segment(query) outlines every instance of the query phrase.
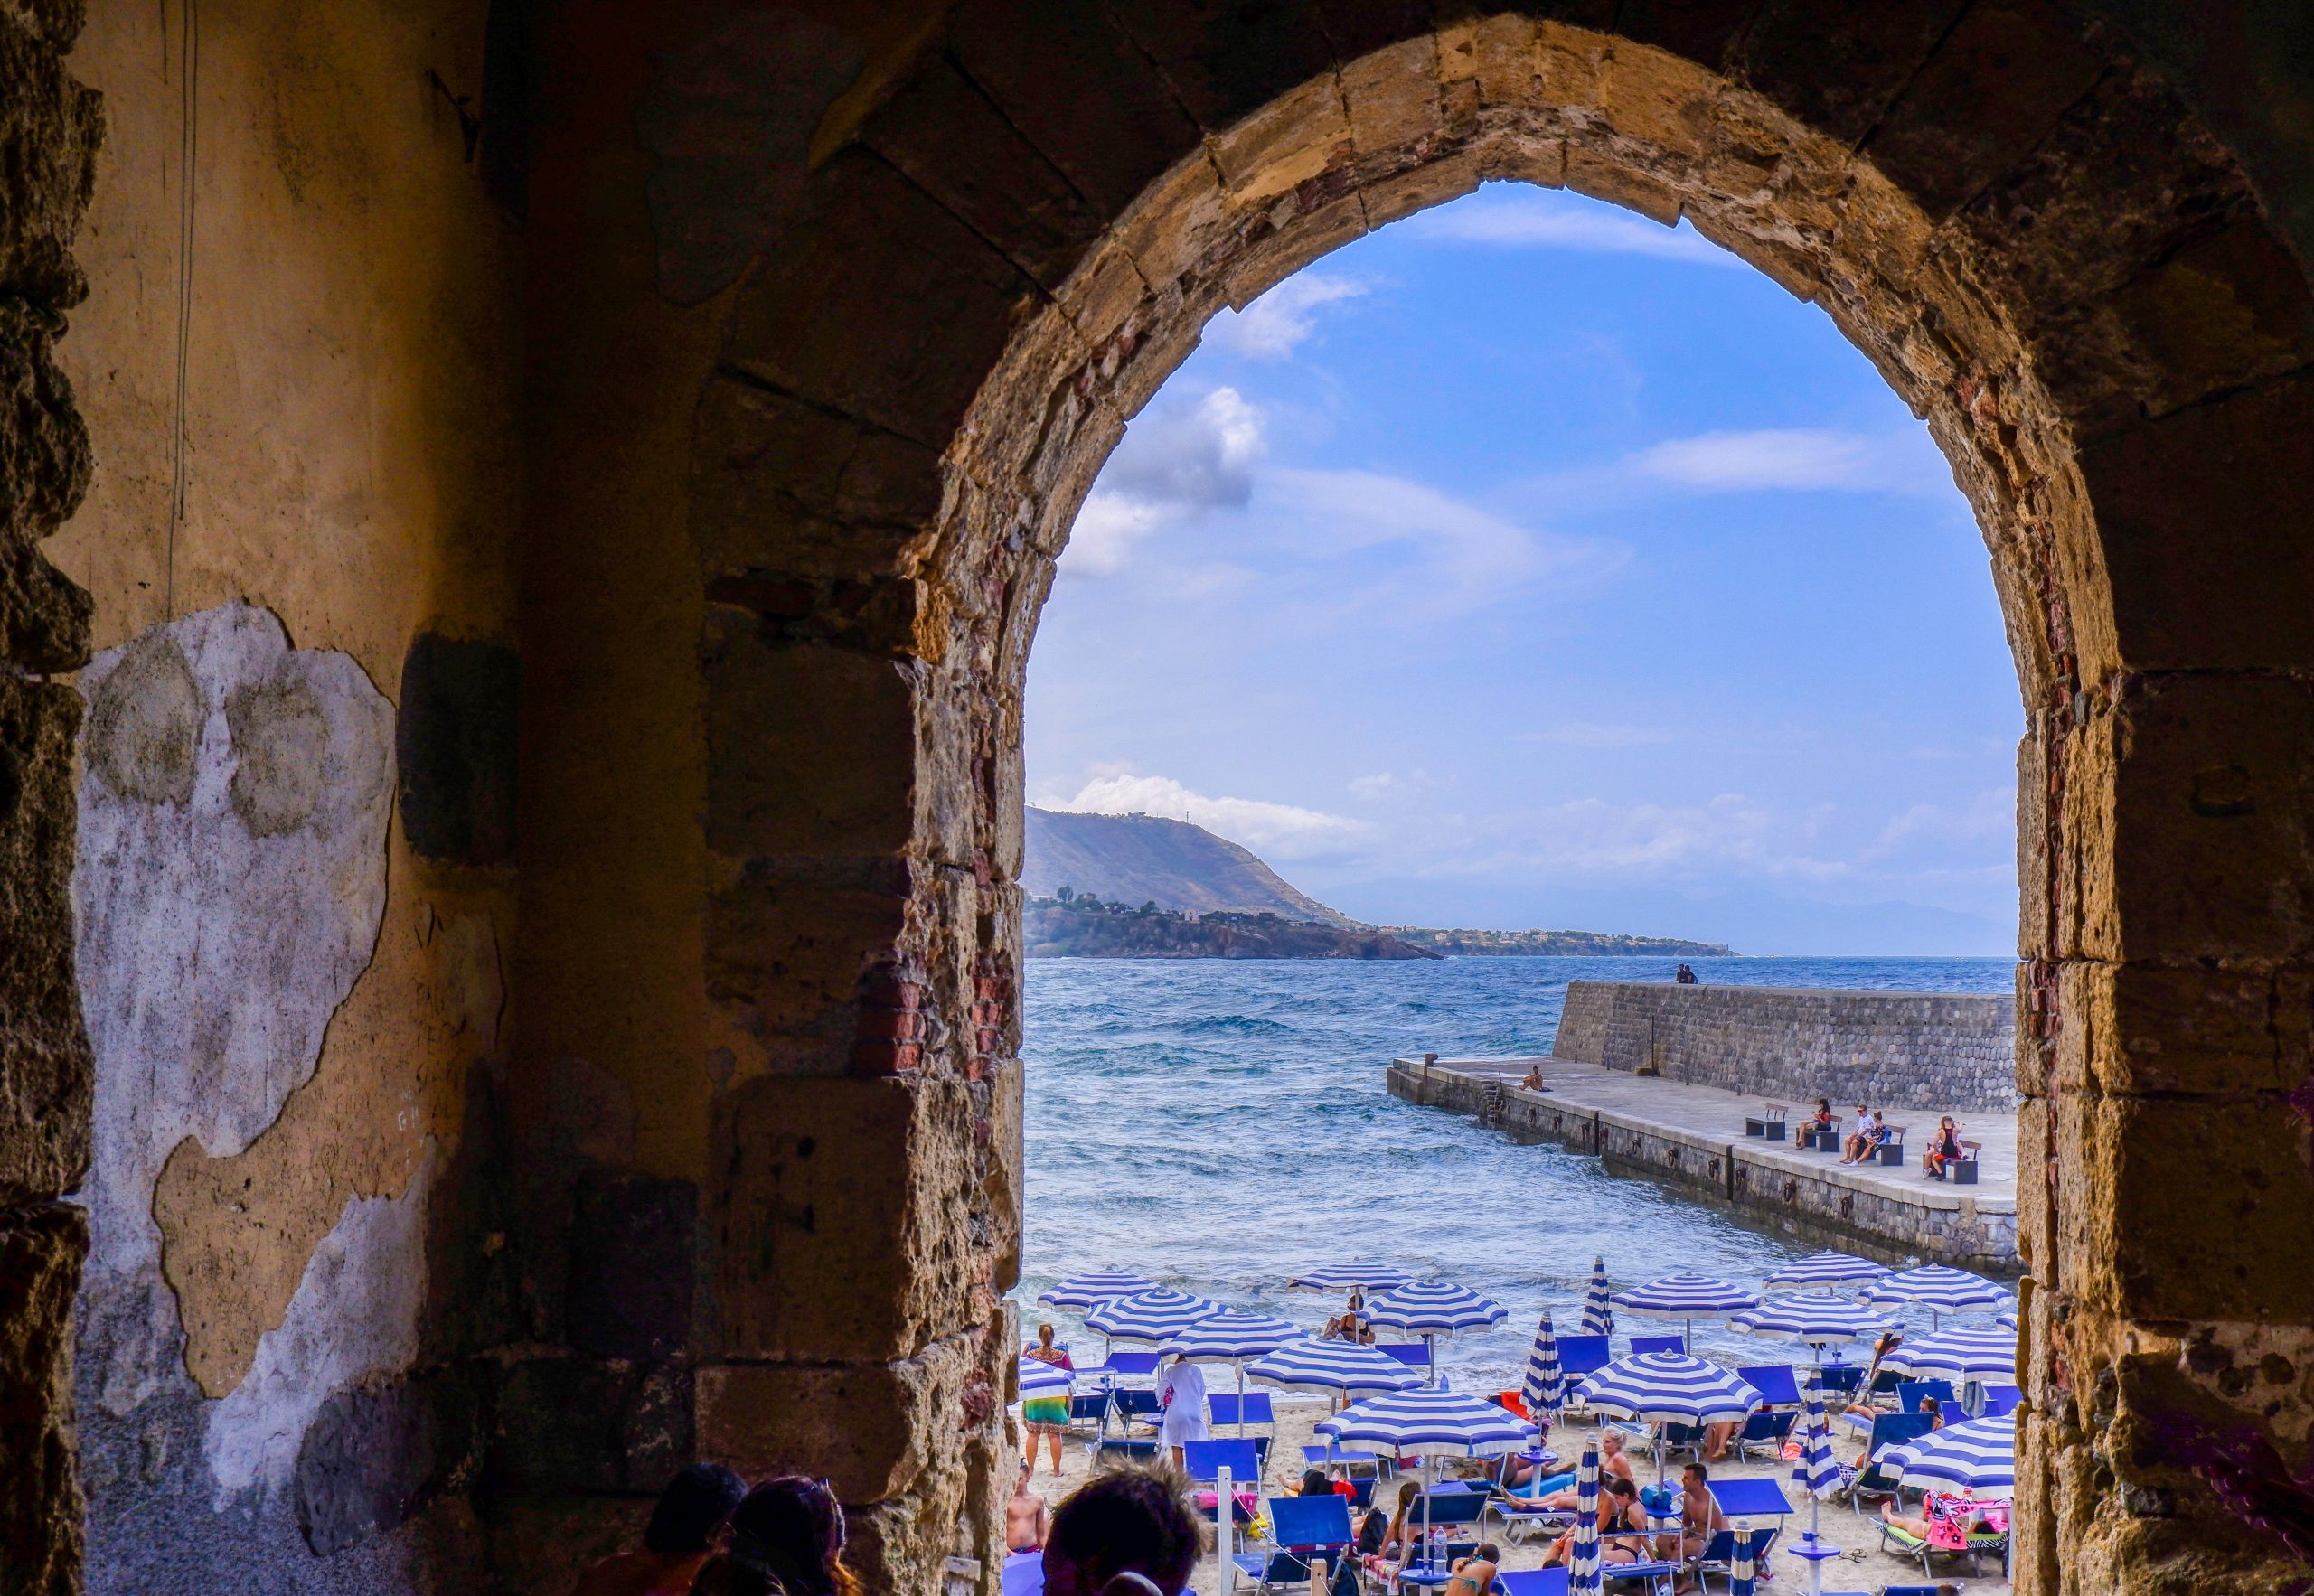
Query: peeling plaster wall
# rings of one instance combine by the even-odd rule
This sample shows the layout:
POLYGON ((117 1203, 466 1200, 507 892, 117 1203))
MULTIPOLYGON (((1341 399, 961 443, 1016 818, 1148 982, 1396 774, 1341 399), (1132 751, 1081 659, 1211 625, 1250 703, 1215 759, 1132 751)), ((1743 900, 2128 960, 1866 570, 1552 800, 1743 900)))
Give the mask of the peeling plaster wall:
POLYGON ((96 661, 81 673, 78 983, 96 1041, 95 1167, 81 1191, 92 1228, 76 1372, 90 1590, 393 1592, 467 1588, 488 1560, 470 1500, 487 1436, 488 1355, 526 1334, 513 1290, 500 1075, 512 1024, 501 958, 514 932, 515 526, 521 499, 520 139, 467 142, 488 80, 502 129, 521 108, 520 11, 478 0, 210 5, 97 5, 71 60, 110 111, 81 253, 94 300, 59 354, 77 390, 97 460, 86 503, 48 552, 92 597, 96 661))

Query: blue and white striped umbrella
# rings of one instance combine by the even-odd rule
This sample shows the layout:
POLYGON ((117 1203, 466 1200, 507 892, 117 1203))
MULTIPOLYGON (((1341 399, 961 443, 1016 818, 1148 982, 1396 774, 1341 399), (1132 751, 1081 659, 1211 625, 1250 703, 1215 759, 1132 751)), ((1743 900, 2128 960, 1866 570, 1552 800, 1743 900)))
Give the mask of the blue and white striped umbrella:
POLYGON ((1116 1341, 1162 1344, 1195 1323, 1221 1311, 1220 1305, 1204 1297, 1155 1287, 1133 1295, 1102 1302, 1086 1315, 1086 1327, 1116 1341))
POLYGON ((2015 1414, 1974 1419, 1941 1429, 1882 1452, 1876 1460, 1884 1471, 1895 1473, 1901 1485, 1918 1489, 1971 1493, 1996 1497, 2013 1492, 2015 1485, 2015 1414))
POLYGON ((2007 1290, 1980 1276, 1946 1265, 1928 1264, 1886 1276, 1867 1286, 1860 1294, 1865 1300, 1877 1303, 1912 1303, 1931 1308, 1933 1319, 1936 1312, 2006 1306, 2011 1295, 2007 1290))
POLYGON ((1743 1420, 1764 1403, 1763 1394, 1741 1377, 1711 1363, 1685 1354, 1652 1353, 1624 1357, 1591 1374, 1576 1387, 1571 1400, 1612 1416, 1650 1422, 1698 1425, 1726 1420, 1743 1420))
POLYGON ((1827 1291, 1792 1293, 1772 1298, 1761 1305, 1736 1313, 1727 1320, 1730 1328, 1764 1338, 1798 1341, 1819 1347, 1868 1338, 1895 1328, 1894 1319, 1827 1291))
POLYGON ((1505 1320, 1507 1310, 1491 1300, 1449 1281, 1415 1281, 1390 1291, 1371 1301, 1366 1317, 1374 1327, 1430 1336, 1496 1325, 1505 1320))
POLYGON ((1571 1596, 1599 1592, 1602 1587, 1601 1552, 1598 1522, 1600 1486, 1599 1453, 1595 1444, 1586 1444, 1578 1467, 1576 1482, 1577 1502, 1574 1541, 1570 1551, 1568 1591, 1571 1596))
POLYGON ((1272 1350, 1246 1366, 1248 1375, 1288 1390, 1318 1393, 1366 1393, 1407 1391, 1420 1385, 1422 1378, 1397 1359, 1375 1348, 1350 1342, 1329 1341, 1305 1337, 1272 1350))
POLYGON ((1018 1358, 1018 1383, 1021 1393, 1025 1397, 1039 1394, 1069 1390, 1074 1381, 1070 1371, 1023 1355, 1018 1358))
POLYGON ((1547 1424, 1558 1413, 1564 1399, 1564 1381, 1558 1357, 1552 1319, 1547 1310, 1541 1314, 1538 1333, 1529 1357, 1522 1384, 1522 1394, 1529 1410, 1539 1424, 1547 1424))
POLYGON ((1471 1395, 1431 1389, 1420 1389, 1371 1395, 1315 1424, 1315 1431, 1346 1442, 1366 1442, 1401 1454, 1410 1452, 1424 1456, 1497 1457, 1524 1446, 1529 1439, 1528 1427, 1500 1405, 1471 1395))
POLYGON ((1354 1260, 1344 1263, 1324 1267, 1290 1279, 1288 1286, 1330 1292, 1369 1292, 1388 1291, 1409 1282, 1413 1277, 1406 1272, 1393 1265, 1371 1260, 1354 1260))
POLYGON ((1256 1358, 1305 1338, 1305 1332, 1285 1319, 1227 1307, 1188 1325, 1160 1344, 1160 1352, 1194 1363, 1238 1363, 1256 1358))
POLYGON ((2013 1332, 2017 1331, 2019 1326, 2019 1315, 2018 1310, 2012 1307, 2004 1310, 1996 1317, 1995 1323, 1998 1328, 2013 1332))
POLYGON ((1610 1335, 1614 1328, 1608 1281, 1602 1255, 1594 1255, 1594 1263, 1586 1294, 1580 1334, 1586 1336, 1610 1335))
POLYGON ((1973 1381, 1989 1375, 2014 1376, 2017 1345, 2016 1331, 1996 1328, 1958 1327, 1938 1331, 1905 1343, 1886 1357, 1883 1366, 1918 1378, 1942 1375, 1973 1381))
POLYGON ((1764 1277, 1764 1286, 1800 1289, 1830 1287, 1878 1280, 1892 1272, 1886 1266, 1864 1258, 1834 1251, 1820 1251, 1782 1266, 1764 1277))
POLYGON ((1120 1270, 1101 1270, 1069 1277, 1039 1296, 1038 1301, 1055 1308, 1084 1310, 1106 1301, 1155 1289, 1153 1281, 1120 1270))
POLYGON ((1682 1272, 1668 1275, 1644 1285, 1617 1293, 1611 1299, 1614 1307, 1627 1314, 1648 1318, 1688 1319, 1721 1317, 1760 1305, 1761 1296, 1746 1288, 1711 1277, 1682 1272))

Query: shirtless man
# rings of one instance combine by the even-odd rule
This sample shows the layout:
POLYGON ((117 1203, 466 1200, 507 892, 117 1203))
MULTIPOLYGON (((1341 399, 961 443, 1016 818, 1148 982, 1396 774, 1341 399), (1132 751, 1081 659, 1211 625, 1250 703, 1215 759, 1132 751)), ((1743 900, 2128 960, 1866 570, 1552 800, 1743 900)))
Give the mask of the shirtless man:
POLYGON ((1024 1461, 1018 1471, 1015 1490, 1006 1506, 1006 1543, 1009 1551, 1018 1553, 1041 1550, 1048 1535, 1048 1506, 1045 1497, 1030 1489, 1030 1466, 1024 1461))
POLYGON ((1701 1463, 1691 1463, 1683 1469, 1680 1505, 1681 1521, 1679 1558, 1687 1562, 1700 1556, 1713 1534, 1727 1527, 1725 1515, 1707 1488, 1707 1469, 1701 1463))

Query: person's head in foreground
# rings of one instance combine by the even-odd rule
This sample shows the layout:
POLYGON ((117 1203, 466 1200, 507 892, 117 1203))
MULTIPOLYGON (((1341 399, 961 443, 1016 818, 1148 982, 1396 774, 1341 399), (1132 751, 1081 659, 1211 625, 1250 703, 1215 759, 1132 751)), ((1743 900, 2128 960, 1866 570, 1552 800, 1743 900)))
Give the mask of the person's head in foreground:
POLYGON ((795 1475, 769 1479, 752 1488, 730 1516, 730 1539, 725 1551, 709 1562, 693 1588, 695 1596, 860 1596, 860 1585, 841 1558, 845 1536, 843 1510, 826 1482, 795 1475))
POLYGON ((673 1558, 708 1553, 718 1533, 747 1493, 746 1481, 734 1470, 718 1463, 691 1463, 676 1474, 658 1498, 644 1535, 645 1551, 673 1558))
POLYGON ((1120 1575, 1137 1575, 1154 1588, 1157 1596, 1179 1596, 1187 1584, 1201 1550, 1200 1531, 1185 1501, 1179 1480, 1170 1473, 1126 1468, 1093 1479, 1065 1499, 1053 1515, 1043 1559, 1047 1596, 1101 1596, 1119 1581, 1112 1596, 1149 1596, 1120 1575))
POLYGON ((1036 1329, 1040 1350, 1049 1352, 1053 1348, 1055 1338, 1055 1328, 1051 1323, 1039 1323, 1036 1329))
POLYGON ((1624 1446, 1623 1434, 1619 1429, 1605 1429, 1600 1438, 1600 1444, 1604 1454, 1610 1456, 1621 1452, 1624 1446))

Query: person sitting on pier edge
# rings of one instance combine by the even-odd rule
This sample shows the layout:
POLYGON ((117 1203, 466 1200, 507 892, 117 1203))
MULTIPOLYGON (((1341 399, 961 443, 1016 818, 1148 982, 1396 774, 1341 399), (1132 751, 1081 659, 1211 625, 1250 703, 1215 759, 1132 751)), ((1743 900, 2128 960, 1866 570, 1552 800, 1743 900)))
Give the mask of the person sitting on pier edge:
POLYGON ((1538 1063, 1531 1065, 1528 1073, 1521 1082, 1522 1088, 1530 1091, 1543 1091, 1543 1080, 1538 1063))
POLYGON ((1857 1107, 1855 1127, 1845 1144, 1841 1165, 1852 1165, 1866 1161, 1879 1140, 1881 1126, 1877 1112, 1860 1103, 1857 1107))
POLYGON ((1939 1179, 1944 1178, 1944 1164, 1961 1159, 1963 1156, 1959 1136, 1960 1126, 1952 1116, 1943 1116, 1924 1156, 1923 1166, 1924 1174, 1939 1179))

